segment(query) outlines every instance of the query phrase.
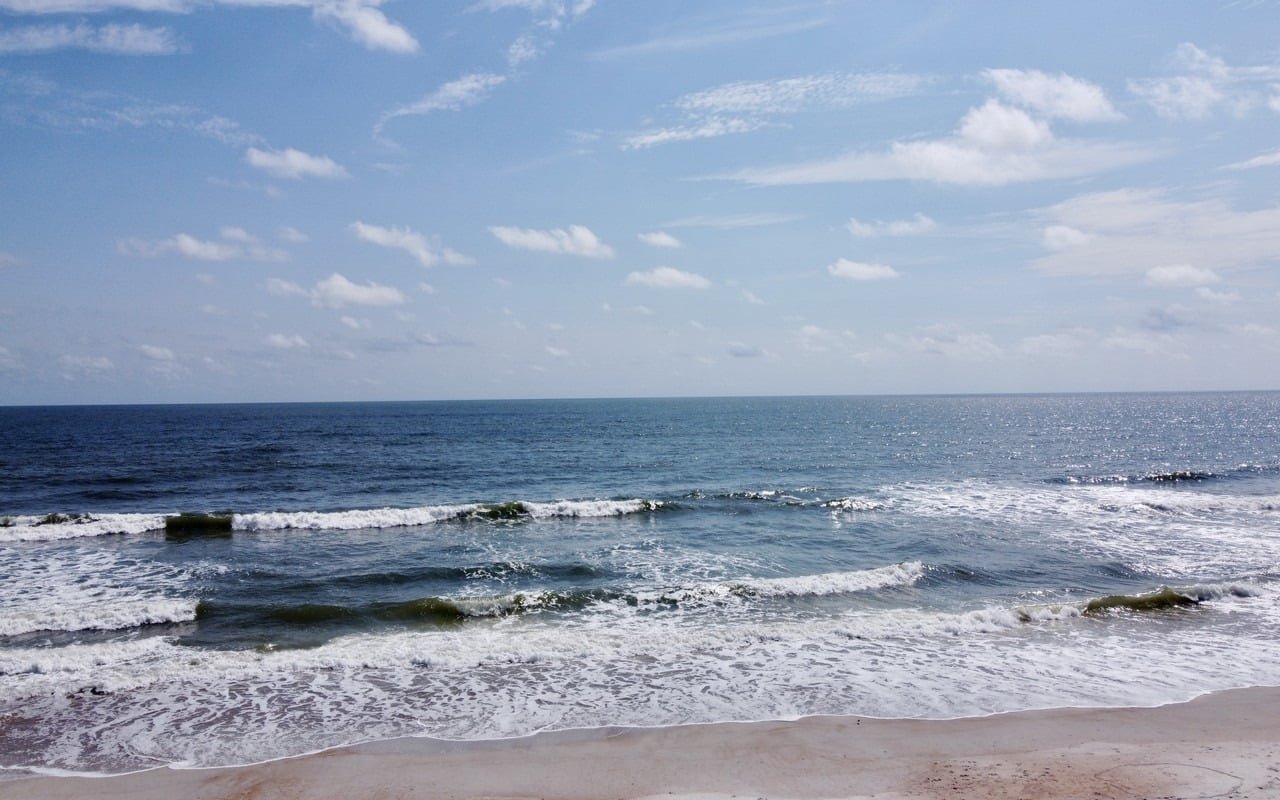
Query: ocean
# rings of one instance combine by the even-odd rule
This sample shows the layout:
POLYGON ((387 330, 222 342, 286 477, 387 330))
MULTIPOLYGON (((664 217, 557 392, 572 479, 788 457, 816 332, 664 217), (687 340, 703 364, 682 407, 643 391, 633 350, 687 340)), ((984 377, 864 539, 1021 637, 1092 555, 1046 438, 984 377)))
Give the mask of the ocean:
POLYGON ((172 764, 191 767, 250 763, 361 741, 408 735, 464 740, 522 736, 543 730, 791 718, 816 714, 942 719, 1053 706, 1155 706, 1230 687, 1280 684, 1280 393, 678 399, 104 407, 0 408, 0 768, 108 773, 172 764))

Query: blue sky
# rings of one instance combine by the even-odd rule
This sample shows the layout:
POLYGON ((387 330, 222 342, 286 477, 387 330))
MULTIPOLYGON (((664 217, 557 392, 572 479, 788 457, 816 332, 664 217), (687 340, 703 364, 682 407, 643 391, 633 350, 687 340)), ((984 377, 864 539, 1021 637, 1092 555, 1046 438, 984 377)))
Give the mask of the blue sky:
POLYGON ((1280 388, 1280 7, 1273 3, 1045 3, 685 2, 602 0, 0 0, 0 403, 57 403, 845 393, 996 392, 1280 388))

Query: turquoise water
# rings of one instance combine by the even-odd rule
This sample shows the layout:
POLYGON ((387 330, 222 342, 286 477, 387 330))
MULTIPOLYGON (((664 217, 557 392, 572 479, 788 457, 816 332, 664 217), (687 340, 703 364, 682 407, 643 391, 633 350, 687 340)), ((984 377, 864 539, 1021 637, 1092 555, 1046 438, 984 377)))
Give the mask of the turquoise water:
POLYGON ((110 772, 160 764, 208 765, 250 762, 355 741, 411 734, 465 739, 520 735, 543 729, 779 718, 826 712, 895 717, 952 717, 1047 706, 1159 704, 1230 686, 1280 684, 1280 393, 1233 394, 638 400, 0 409, 0 766, 110 772), (228 530, 166 531, 166 517, 182 512, 214 515, 228 530))

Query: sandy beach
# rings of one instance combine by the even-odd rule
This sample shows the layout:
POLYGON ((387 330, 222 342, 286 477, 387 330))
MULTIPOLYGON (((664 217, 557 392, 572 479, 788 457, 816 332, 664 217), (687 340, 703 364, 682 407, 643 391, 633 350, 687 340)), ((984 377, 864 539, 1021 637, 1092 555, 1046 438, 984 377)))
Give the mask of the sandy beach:
POLYGON ((1147 709, 1059 709, 944 721, 878 720, 849 717, 815 717, 794 721, 559 732, 518 739, 461 744, 410 738, 361 745, 246 767, 192 770, 161 769, 107 778, 31 777, 0 782, 0 798, 54 800, 85 797, 142 800, 249 798, 268 800, 276 798, 537 798, 758 797, 781 798, 1274 798, 1280 794, 1280 688, 1251 688, 1208 695, 1186 703, 1147 709))

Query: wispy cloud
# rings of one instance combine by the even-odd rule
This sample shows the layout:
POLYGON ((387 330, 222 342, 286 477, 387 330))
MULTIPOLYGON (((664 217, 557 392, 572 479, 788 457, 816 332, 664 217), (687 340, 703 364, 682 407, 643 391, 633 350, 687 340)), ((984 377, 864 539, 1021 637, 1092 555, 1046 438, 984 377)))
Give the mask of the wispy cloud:
POLYGON ((952 135, 944 138, 895 142, 885 151, 856 151, 828 159, 771 167, 745 169, 718 177, 754 185, 786 185, 907 180, 959 185, 994 186, 1033 181, 1079 177, 1149 160, 1160 154, 1154 147, 1122 143, 1056 138, 1046 121, 1031 116, 1025 111, 990 98, 984 105, 970 109, 952 135))
POLYGON ((354 41, 370 49, 404 53, 418 51, 418 42, 405 28, 387 18, 380 8, 384 0, 0 0, 0 10, 18 14, 87 14, 118 11, 175 13, 187 13, 209 6, 232 8, 259 7, 292 7, 310 9, 315 20, 345 30, 354 41))
POLYGON ((802 219, 802 215, 788 213, 766 212, 736 214, 695 216, 681 218, 663 223, 664 227, 681 228, 706 228, 733 229, 765 226, 789 223, 802 219))
POLYGON ((294 180, 310 177, 333 179, 350 177, 346 169, 327 156, 315 156, 293 148, 287 148, 283 150, 266 150, 251 146, 246 152, 246 161, 252 166, 267 172, 275 177, 294 180))
POLYGON ((1113 106, 1103 90, 1095 84, 1065 74, 1051 75, 1037 70, 989 69, 982 73, 984 78, 994 84, 1004 99, 1050 118, 1057 118, 1078 122, 1104 122, 1122 120, 1123 116, 1113 106))
POLYGON ((1084 194, 1036 212, 1034 216, 1049 227, 1073 231, 1072 242, 1059 235, 1058 248, 1031 263, 1039 271, 1056 275, 1133 276, 1181 265, 1176 273, 1190 276, 1190 270, 1212 270, 1216 275, 1226 270, 1272 263, 1280 249, 1280 207, 1266 207, 1248 211, 1235 210, 1228 201, 1217 197, 1199 200, 1175 200, 1162 191, 1128 189, 1116 191, 1084 194))
POLYGON ((1280 148, 1246 160, 1227 165, 1226 169, 1241 170, 1268 167, 1280 166, 1280 148))
POLYGON ((1220 57, 1209 54, 1192 43, 1184 42, 1177 47, 1171 61, 1180 74, 1165 77, 1129 80, 1129 91, 1154 109, 1158 115, 1170 119, 1204 119, 1221 108, 1240 118, 1257 109, 1269 107, 1274 103, 1275 95, 1268 99, 1268 92, 1275 92, 1274 83, 1280 80, 1280 64, 1266 64, 1242 67, 1230 65, 1220 57))
POLYGON ((858 238, 868 238, 884 236, 901 237, 920 235, 936 229, 936 222, 922 213, 917 213, 912 219, 881 221, 882 220, 864 221, 851 217, 845 227, 854 236, 858 238))
POLYGON ((104 54, 142 56, 174 54, 180 50, 180 44, 171 30, 163 27, 149 27, 136 24, 110 24, 97 27, 81 23, 73 26, 63 25, 33 26, 0 31, 0 54, 36 54, 71 49, 80 49, 104 54))
POLYGON ((153 258, 175 255, 197 261, 219 262, 243 259, 268 262, 279 262, 288 260, 289 256, 286 251, 264 245, 255 237, 238 227, 223 227, 220 232, 220 240, 201 239, 184 232, 156 241, 150 241, 134 237, 122 240, 117 245, 117 251, 123 254, 153 258))
POLYGON ((636 236, 643 243, 652 247, 673 249, 683 247, 682 242, 674 236, 663 231, 653 231, 655 232, 641 233, 636 236))
POLYGON ((899 278, 899 273, 888 265, 873 263, 857 262, 841 258, 827 267, 828 273, 834 277, 857 281, 873 281, 899 278))
POLYGON ((667 289, 680 288, 705 289, 711 287, 711 282, 703 276, 666 266, 661 266, 646 272, 635 271, 629 274, 624 282, 628 285, 667 289))
POLYGON ((566 229, 541 230, 502 226, 490 226, 489 231, 504 244, 514 249, 606 259, 614 257, 614 249, 603 242, 588 228, 580 225, 571 225, 566 229))
POLYGON ((283 297, 296 296, 310 298, 314 306, 321 308, 337 309, 349 306, 384 307, 403 305, 407 299, 401 290, 375 283, 358 284, 337 272, 318 282, 309 290, 293 282, 277 278, 269 278, 264 285, 269 294, 283 297))
POLYGON ((818 17, 780 22, 754 19, 699 30, 676 32, 632 44, 616 46, 597 50, 589 56, 596 60, 608 60, 701 50, 711 48, 745 43, 807 31, 826 25, 828 20, 818 17))
POLYGON ((453 265, 459 265, 473 263, 472 259, 456 251, 442 246, 436 241, 406 227, 383 227, 358 221, 351 224, 351 230, 362 240, 379 246, 401 250, 409 254, 425 267, 431 267, 441 262, 453 265))
POLYGON ((420 116, 439 111, 453 111, 478 104, 486 98, 494 88, 505 82, 506 76, 492 73, 473 73, 443 84, 434 91, 411 103, 403 105, 384 113, 377 122, 374 129, 375 134, 381 134, 390 121, 407 116, 420 116))
POLYGON ((783 115, 802 112, 838 109, 917 94, 931 80, 925 76, 901 73, 827 73, 756 82, 733 82, 681 96, 672 104, 681 114, 682 119, 670 125, 629 135, 623 139, 623 149, 640 149, 676 142, 710 138, 753 131, 769 125, 783 115))

